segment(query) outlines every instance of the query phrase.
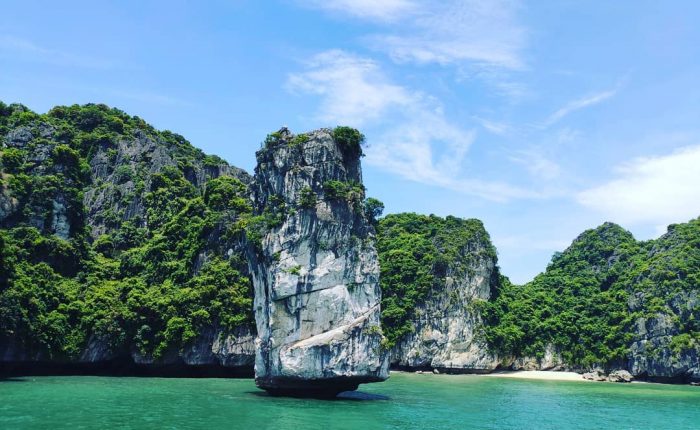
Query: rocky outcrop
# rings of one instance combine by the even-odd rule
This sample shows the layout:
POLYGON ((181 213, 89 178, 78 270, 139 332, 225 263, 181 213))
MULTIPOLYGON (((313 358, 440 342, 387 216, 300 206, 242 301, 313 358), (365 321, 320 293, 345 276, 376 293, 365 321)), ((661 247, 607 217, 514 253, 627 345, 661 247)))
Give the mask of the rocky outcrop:
POLYGON ((207 328, 182 351, 171 351, 157 359, 136 350, 126 351, 115 351, 111 346, 108 339, 92 335, 77 360, 68 361, 51 359, 40 352, 32 353, 25 348, 10 341, 0 343, 0 362, 5 367, 21 364, 24 369, 34 367, 50 368, 50 364, 61 365, 72 365, 75 371, 88 371, 92 369, 102 369, 132 367, 143 372, 154 371, 157 375, 158 369, 180 367, 178 374, 187 374, 185 367, 220 369, 220 374, 248 374, 254 365, 255 333, 250 327, 244 326, 230 332, 225 332, 220 329, 207 328), (225 369, 234 370, 227 373, 225 369))
MULTIPOLYGON (((445 372, 488 372, 500 367, 518 370, 629 370, 633 378, 667 382, 700 381, 700 305, 698 285, 700 219, 670 226, 667 234, 653 241, 638 242, 621 227, 607 223, 580 236, 565 253, 557 254, 545 274, 507 294, 495 294, 499 283, 496 254, 480 221, 407 214, 389 215, 378 222, 405 217, 395 242, 383 248, 381 233, 378 244, 382 270, 395 265, 384 277, 384 329, 380 328, 379 267, 371 204, 364 205, 357 131, 345 128, 294 135, 285 129, 271 135, 259 152, 255 183, 247 173, 191 146, 181 135, 155 129, 140 119, 102 105, 59 107, 41 116, 20 105, 0 105, 0 341, 0 362, 93 364, 115 362, 151 367, 176 365, 249 368, 256 361, 259 385, 274 392, 332 392, 387 378, 386 362, 408 370, 429 369, 445 372), (506 319, 508 305, 495 314, 490 306, 503 297, 518 303, 540 295, 552 298, 534 304, 566 303, 566 309, 554 306, 545 315, 582 314, 619 331, 608 348, 616 354, 613 360, 588 341, 600 342, 609 333, 576 333, 601 324, 547 323, 549 334, 529 330, 540 326, 537 312, 519 313, 520 329, 501 331, 526 340, 516 348, 485 344, 489 329, 506 319), (256 318, 260 331, 255 357, 249 274, 254 278, 256 318), (601 301, 611 306, 596 311, 601 301)), ((628 375, 613 373, 601 377, 625 380, 628 375)))
POLYGON ((657 381, 679 382, 690 381, 700 381, 700 352, 698 347, 691 344, 686 345, 677 341, 680 335, 678 324, 676 324, 668 314, 660 314, 650 318, 639 318, 636 322, 636 339, 632 344, 630 348, 629 362, 628 367, 631 373, 641 378, 657 381))
POLYGON ((700 235, 700 218, 684 224, 671 225, 666 233, 651 243, 643 256, 644 268, 631 282, 628 307, 636 318, 632 327, 633 340, 629 349, 627 368, 637 378, 663 382, 681 382, 700 381, 700 324, 697 319, 700 312, 700 286, 697 282, 700 265, 700 249, 697 239, 700 235))
POLYGON ((569 368, 561 356, 560 352, 551 344, 547 344, 545 347, 544 353, 541 358, 535 357, 522 357, 512 358, 508 360, 504 360, 505 366, 513 370, 524 370, 528 371, 535 370, 550 370, 554 371, 563 370, 569 370, 569 368))
POLYGON ((583 373, 582 377, 587 380, 599 382, 606 381, 607 378, 603 370, 599 369, 595 369, 588 372, 584 373, 583 373))
POLYGON ((632 382, 633 376, 626 370, 615 370, 608 375, 607 379, 609 382, 626 383, 632 382))
POLYGON ((453 372, 487 373, 497 368, 499 364, 499 358, 489 350, 484 340, 477 335, 482 323, 478 308, 478 302, 489 300, 494 280, 497 275, 494 258, 487 254, 479 243, 470 243, 462 249, 459 260, 450 263, 443 278, 433 287, 424 301, 417 305, 412 322, 415 330, 400 341, 391 351, 391 365, 406 369, 430 368, 453 372))
POLYGON ((607 374, 601 369, 597 368, 582 374, 583 379, 596 382, 604 382, 627 383, 632 382, 634 378, 632 374, 626 370, 622 369, 614 370, 607 374))
POLYGON ((355 388, 361 383, 382 381, 388 377, 388 363, 381 347, 379 269, 373 228, 364 215, 359 141, 344 144, 334 139, 332 130, 324 129, 297 136, 283 129, 270 136, 257 155, 257 165, 252 187, 255 208, 261 228, 257 233, 249 229, 248 238, 250 242, 249 263, 255 291, 254 308, 257 328, 255 372, 257 386, 275 394, 329 396, 355 388))
POLYGON ((404 213, 385 216, 378 223, 380 238, 379 242, 383 292, 387 313, 383 321, 391 350, 391 366, 406 370, 420 370, 437 369, 443 372, 486 373, 500 366, 499 358, 489 350, 481 333, 483 325, 481 309, 498 285, 499 278, 496 252, 482 223, 478 220, 404 213))

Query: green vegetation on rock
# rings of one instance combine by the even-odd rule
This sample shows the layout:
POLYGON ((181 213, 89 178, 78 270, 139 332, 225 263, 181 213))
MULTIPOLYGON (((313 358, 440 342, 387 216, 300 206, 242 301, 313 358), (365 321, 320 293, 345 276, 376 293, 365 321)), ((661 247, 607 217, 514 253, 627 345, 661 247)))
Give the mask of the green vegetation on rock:
POLYGON ((1 151, 0 226, 0 342, 11 341, 29 356, 50 359, 76 359, 91 338, 101 339, 116 353, 135 347, 143 354, 157 358, 166 352, 183 348, 206 327, 220 327, 224 332, 251 321, 252 293, 245 260, 238 244, 244 221, 251 213, 246 186, 239 178, 226 174, 231 169, 218 157, 206 156, 175 133, 157 131, 140 119, 102 105, 58 107, 41 116, 20 105, 0 105, 0 139, 5 141, 1 151))
POLYGON ((472 251, 495 259, 496 252, 481 222, 474 219, 462 219, 450 216, 443 218, 432 215, 428 216, 412 213, 390 214, 378 221, 378 251, 381 271, 380 282, 382 290, 382 323, 384 333, 387 339, 386 346, 391 348, 404 336, 414 330, 412 320, 416 308, 425 300, 432 288, 437 288, 444 283, 450 264, 457 270, 467 271, 474 255, 472 251))
POLYGON ((362 145, 365 140, 365 136, 356 129, 345 126, 338 126, 332 130, 332 136, 343 152, 345 154, 350 157, 357 157, 362 155, 362 145))
POLYGON ((700 291, 700 219, 688 223, 670 226, 669 232, 657 240, 638 243, 631 234, 615 224, 608 223, 583 233, 562 253, 555 254, 547 270, 525 285, 517 286, 503 279, 497 298, 484 305, 486 320, 485 334, 490 344, 502 355, 543 357, 546 345, 551 344, 559 351, 566 363, 583 368, 600 367, 624 367, 630 355, 630 345, 637 337, 635 324, 638 320, 666 315, 675 323, 671 330, 678 333, 668 346, 677 353, 684 349, 698 348, 700 344, 699 306, 695 297, 700 291))
MULTIPOLYGON (((432 293, 439 294, 448 276, 468 276, 476 263, 486 258, 496 262, 496 252, 480 220, 407 213, 380 217, 385 206, 377 199, 365 197, 365 188, 359 183, 330 180, 301 188, 297 201, 287 201, 283 195, 272 195, 257 203, 250 200, 247 174, 193 147, 181 136, 168 131, 158 131, 139 118, 103 105, 59 106, 40 116, 19 104, 0 106, 0 346, 15 348, 34 360, 75 360, 96 339, 117 355, 137 351, 148 359, 183 351, 203 332, 212 328, 226 334, 243 325, 252 325, 252 292, 246 260, 247 243, 260 250, 265 233, 281 225, 290 214, 325 204, 335 209, 346 203, 376 226, 382 293, 382 327, 389 348, 413 331, 416 311, 432 293), (253 203, 264 207, 253 216, 253 203)), ((546 270, 526 285, 513 285, 495 269, 489 301, 477 300, 468 304, 480 313, 484 326, 475 328, 499 358, 542 357, 550 345, 569 367, 581 368, 627 368, 631 362, 662 368, 686 369, 700 353, 700 219, 670 226, 661 238, 641 242, 611 222, 581 234, 564 252, 555 254, 546 270)), ((293 135, 286 129, 268 135, 257 161, 271 162, 271 148, 301 157, 303 144, 315 134, 293 135)), ((345 157, 360 157, 364 135, 350 127, 337 127, 329 131, 345 157)), ((322 250, 334 247, 326 240, 317 244, 322 250)), ((291 274, 301 275, 301 266, 289 268, 291 274)), ((279 261, 279 252, 268 257, 279 261)))

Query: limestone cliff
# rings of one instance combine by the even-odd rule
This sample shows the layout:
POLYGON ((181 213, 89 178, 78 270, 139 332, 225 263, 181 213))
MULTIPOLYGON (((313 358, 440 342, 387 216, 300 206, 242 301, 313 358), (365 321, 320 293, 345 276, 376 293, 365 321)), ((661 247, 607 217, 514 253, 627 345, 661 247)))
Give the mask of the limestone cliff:
POLYGON ((700 218, 686 223, 669 226, 667 233, 643 247, 637 267, 629 281, 630 294, 627 305, 634 316, 632 326, 633 340, 629 350, 627 369, 637 377, 660 381, 700 381, 700 218))
POLYGON ((391 364, 406 369, 435 369, 452 372, 489 372, 499 365, 498 359, 488 348, 480 333, 482 326, 479 306, 490 299, 492 290, 497 287, 498 279, 497 261, 495 251, 481 222, 450 217, 444 218, 412 214, 388 215, 380 221, 380 256, 385 309, 384 322, 391 344, 391 364))
POLYGON ((251 211, 246 185, 251 176, 215 156, 207 156, 174 133, 156 130, 140 119, 103 105, 57 107, 41 116, 20 105, 0 104, 0 302, 0 362, 31 363, 137 364, 143 367, 186 366, 252 367, 253 357, 252 291, 248 277, 242 232, 232 226, 251 211))
POLYGON ((436 368, 448 372, 486 372, 499 367, 516 369, 629 370, 635 378, 671 382, 700 381, 700 219, 672 226, 660 239, 641 242, 619 226, 609 223, 582 233, 563 253, 556 253, 546 270, 526 285, 513 285, 498 274, 496 252, 481 221, 397 213, 375 222, 377 202, 365 201, 359 160, 361 134, 346 127, 295 135, 284 129, 269 136, 259 153, 255 179, 218 157, 204 154, 176 133, 156 130, 139 118, 103 105, 61 106, 39 115, 19 104, 0 106, 0 373, 12 363, 24 363, 26 369, 48 365, 98 366, 111 363, 135 372, 145 369, 215 367, 230 375, 235 368, 249 372, 255 362, 260 386, 275 391, 328 393, 387 378, 387 362, 406 369, 436 368), (253 324, 253 281, 258 332, 253 324))
POLYGON ((655 240, 637 241, 630 232, 613 223, 605 223, 578 236, 566 250, 555 254, 545 271, 525 285, 513 285, 505 280, 501 283, 498 293, 486 306, 487 323, 485 333, 493 348, 502 355, 516 358, 511 364, 514 368, 551 367, 587 372, 592 371, 593 376, 610 373, 608 380, 619 380, 626 370, 637 379, 664 382, 690 382, 700 380, 700 323, 697 317, 700 307, 698 298, 700 267, 700 218, 687 223, 670 225, 666 234, 655 240))
POLYGON ((251 187, 258 221, 247 230, 250 242, 249 263, 255 291, 254 308, 257 328, 255 372, 257 385, 275 394, 328 395, 355 388, 361 383, 382 381, 388 377, 387 360, 381 348, 379 267, 375 245, 375 233, 363 210, 364 191, 360 165, 360 134, 353 130, 340 128, 333 130, 324 129, 296 136, 284 129, 268 137, 263 148, 257 152, 257 166, 251 187))

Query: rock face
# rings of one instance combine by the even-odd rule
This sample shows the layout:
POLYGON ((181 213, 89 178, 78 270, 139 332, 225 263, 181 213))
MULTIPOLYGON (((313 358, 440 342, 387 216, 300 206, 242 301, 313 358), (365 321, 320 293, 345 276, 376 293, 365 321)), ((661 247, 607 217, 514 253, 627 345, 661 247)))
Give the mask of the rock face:
MULTIPOLYGON (((672 317, 666 314, 660 314, 651 318, 639 318, 636 322, 636 340, 632 344, 630 348, 629 370, 635 375, 657 381, 700 381, 700 354, 698 347, 674 348, 672 344, 675 337, 679 336, 679 326, 672 321, 672 317)), ((697 301, 690 301, 691 305, 697 301)))
POLYGON ((609 374, 607 379, 609 382, 628 383, 633 381, 633 377, 628 371, 624 370, 615 370, 609 374))
MULTIPOLYGON (((146 227, 147 207, 144 200, 151 185, 151 175, 176 167, 178 163, 176 149, 140 130, 136 130, 133 137, 119 139, 110 145, 99 146, 90 160, 91 181, 102 186, 91 186, 85 190, 83 202, 90 234, 94 238, 111 231, 123 220, 140 220, 146 227), (139 187, 138 181, 140 177, 145 177, 144 183, 139 187), (118 220, 114 220, 109 214, 118 214, 118 220)), ((186 179, 198 189, 203 190, 208 180, 222 176, 231 176, 245 183, 250 182, 250 176, 244 171, 223 162, 207 165, 196 159, 185 167, 183 172, 186 179)))
POLYGON ((170 356, 156 362, 152 358, 144 356, 135 351, 131 351, 131 356, 135 363, 148 365, 182 363, 189 366, 212 366, 233 367, 251 367, 254 363, 254 342, 255 334, 250 327, 243 326, 231 333, 224 333, 220 329, 208 328, 202 331, 192 343, 185 349, 177 354, 171 354, 170 356))
POLYGON ((252 323, 252 295, 242 231, 232 232, 232 226, 251 211, 247 191, 250 175, 215 156, 208 156, 172 132, 159 132, 141 120, 101 105, 59 107, 44 115, 37 115, 22 106, 0 104, 0 363, 42 364, 160 368, 164 366, 218 367, 230 375, 233 367, 253 373, 255 328, 252 323), (176 289, 184 292, 190 305, 196 289, 212 292, 201 299, 199 318, 183 308, 178 316, 166 316, 176 289), (160 285, 174 285, 173 291, 153 294, 170 304, 147 310, 143 298, 130 299, 137 290, 160 285), (190 334, 156 350, 169 326, 178 321, 191 325, 190 334), (166 225, 177 221, 180 211, 192 209, 183 219, 208 218, 189 239, 182 233, 195 224, 181 221, 167 233, 166 225), (132 260, 126 256, 160 241, 158 254, 132 260), (47 314, 52 316, 60 328, 41 334, 47 314), (141 262, 164 263, 147 275, 141 262), (231 322, 234 307, 240 307, 247 317, 231 322), (17 249, 3 262, 7 243, 17 249), (137 305, 129 312, 118 314, 128 302, 137 305), (249 302, 240 305, 232 304, 237 294, 249 302), (82 304, 89 297, 98 297, 96 302, 82 304), (123 288, 111 289, 124 278, 123 288), (105 269, 112 272, 103 277, 98 273, 105 269), (104 303, 107 313, 95 308, 104 303), (124 319, 130 314, 136 318, 130 322, 124 319), (216 273, 224 273, 225 279, 216 278, 216 273), (18 241, 27 234, 32 240, 18 241), (143 275, 146 283, 134 280, 143 275), (198 275, 203 282, 193 284, 198 275), (186 242, 186 249, 175 249, 186 242), (67 339, 75 339, 68 348, 67 339))
POLYGON ((275 394, 310 395, 334 395, 339 392, 354 389, 361 383, 382 381, 388 377, 388 362, 381 348, 379 268, 373 228, 364 214, 359 141, 349 145, 336 141, 331 130, 323 129, 295 137, 285 128, 269 137, 264 147, 256 154, 258 163, 252 186, 255 210, 263 224, 257 235, 249 231, 250 248, 249 263, 255 291, 254 309, 257 329, 255 370, 257 386, 275 394))
POLYGON ((697 281, 700 267, 700 248, 698 240, 700 236, 700 218, 687 223, 668 226, 668 231, 650 244, 643 257, 646 267, 631 283, 631 292, 628 302, 629 309, 636 315, 632 329, 634 338, 629 350, 627 368, 635 377, 662 382, 679 382, 700 381, 700 323, 697 316, 700 311, 700 286, 697 281))
POLYGON ((88 341, 86 347, 81 351, 78 359, 70 361, 58 361, 52 360, 40 353, 32 355, 19 345, 8 342, 0 345, 0 363, 22 363, 26 364, 35 363, 47 366, 51 363, 62 364, 113 366, 139 366, 143 371, 154 370, 168 366, 208 366, 212 368, 238 368, 243 369, 250 368, 254 365, 255 334, 250 327, 245 326, 238 329, 233 333, 226 333, 212 328, 204 330, 183 352, 172 352, 156 360, 151 357, 143 355, 135 349, 126 354, 116 353, 110 346, 108 340, 93 335, 88 341))
POLYGON ((416 331, 404 337, 391 351, 391 363, 400 368, 431 368, 454 372, 460 371, 477 373, 490 372, 500 364, 498 358, 488 350, 487 344, 476 336, 482 321, 476 306, 477 301, 489 301, 492 284, 497 273, 494 259, 484 253, 479 244, 473 243, 462 250, 463 254, 459 261, 452 261, 448 266, 445 276, 432 288, 424 302, 417 305, 412 321, 416 331), (468 271, 461 263, 470 261, 468 271))
POLYGON ((551 344, 547 344, 542 358, 532 357, 520 357, 513 359, 509 366, 513 370, 551 370, 555 371, 560 370, 569 370, 569 368, 563 360, 559 351, 551 344))
POLYGON ((435 369, 445 372, 464 372, 479 373, 494 370, 499 364, 498 357, 491 353, 479 332, 483 326, 479 306, 489 300, 493 289, 497 287, 499 278, 495 251, 481 222, 474 219, 463 219, 449 216, 445 218, 407 213, 386 216, 379 221, 380 239, 379 243, 382 272, 382 285, 386 315, 383 321, 391 347, 391 364, 395 367, 408 370, 435 369))

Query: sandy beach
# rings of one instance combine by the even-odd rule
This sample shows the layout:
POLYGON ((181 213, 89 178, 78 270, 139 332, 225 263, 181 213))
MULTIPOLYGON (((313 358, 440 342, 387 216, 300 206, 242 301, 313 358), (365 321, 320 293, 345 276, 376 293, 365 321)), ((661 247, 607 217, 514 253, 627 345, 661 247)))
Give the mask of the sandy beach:
POLYGON ((575 372, 553 371, 498 371, 483 376, 493 377, 527 379, 549 380, 566 381, 582 381, 591 382, 585 379, 584 379, 582 375, 575 372))

